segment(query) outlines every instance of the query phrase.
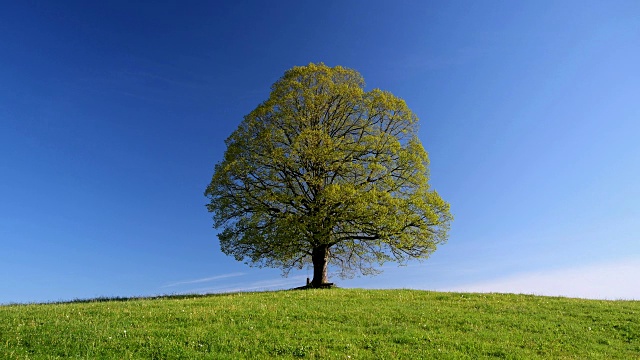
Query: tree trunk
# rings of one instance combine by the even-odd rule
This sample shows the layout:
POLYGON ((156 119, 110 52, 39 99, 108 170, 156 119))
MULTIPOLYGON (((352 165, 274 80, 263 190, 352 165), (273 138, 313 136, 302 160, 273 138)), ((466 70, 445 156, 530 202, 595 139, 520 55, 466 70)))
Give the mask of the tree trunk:
POLYGON ((326 245, 321 245, 314 248, 312 252, 312 258, 314 274, 311 286, 316 288, 320 287, 324 284, 328 283, 327 270, 328 261, 329 255, 329 247, 326 245))

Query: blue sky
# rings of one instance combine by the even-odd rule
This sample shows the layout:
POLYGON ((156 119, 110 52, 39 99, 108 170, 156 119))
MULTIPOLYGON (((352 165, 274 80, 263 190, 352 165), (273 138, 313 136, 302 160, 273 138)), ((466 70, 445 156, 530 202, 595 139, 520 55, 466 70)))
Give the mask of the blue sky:
POLYGON ((597 298, 640 298, 640 65, 640 4, 636 1, 493 1, 304 1, 152 2, 5 2, 0 18, 0 303, 53 301, 102 296, 125 296, 290 288, 303 284, 311 270, 302 270, 282 279, 279 270, 251 268, 221 253, 203 192, 225 149, 224 142, 246 114, 267 98, 271 85, 290 67, 317 62, 354 68, 364 76, 368 89, 382 88, 402 97, 421 120, 420 137, 431 158, 431 184, 451 205, 455 218, 448 243, 440 247, 429 260, 402 267, 387 263, 381 276, 333 280, 344 287, 517 292, 597 298))

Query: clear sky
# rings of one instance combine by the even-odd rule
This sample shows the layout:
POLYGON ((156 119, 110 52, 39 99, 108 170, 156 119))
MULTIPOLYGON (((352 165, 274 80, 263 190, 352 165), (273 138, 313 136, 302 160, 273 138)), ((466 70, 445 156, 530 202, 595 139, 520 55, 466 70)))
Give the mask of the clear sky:
POLYGON ((102 296, 140 296, 177 293, 280 289, 302 285, 311 271, 305 269, 282 279, 279 270, 251 268, 221 253, 203 193, 225 149, 224 141, 250 111, 267 98, 272 84, 290 67, 317 62, 354 68, 364 76, 368 89, 381 88, 403 98, 420 119, 420 137, 431 158, 431 184, 451 205, 455 217, 449 239, 429 260, 403 267, 387 264, 382 275, 344 280, 330 278, 344 287, 516 292, 596 298, 640 298, 640 2, 636 1, 237 1, 169 2, 3 1, 0 24, 0 303, 53 301, 102 296))

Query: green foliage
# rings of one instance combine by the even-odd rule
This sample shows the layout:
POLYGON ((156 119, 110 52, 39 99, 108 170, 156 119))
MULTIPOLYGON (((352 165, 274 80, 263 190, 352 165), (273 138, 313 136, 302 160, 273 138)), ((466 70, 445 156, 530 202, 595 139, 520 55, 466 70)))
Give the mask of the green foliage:
POLYGON ((332 289, 231 294, 202 297, 186 297, 39 305, 0 306, 0 359, 293 359, 297 358, 320 359, 466 359, 489 358, 524 359, 572 358, 577 359, 636 359, 640 357, 640 301, 600 301, 521 295, 444 293, 408 290, 361 290, 332 289))
POLYGON ((405 262, 411 258, 425 259, 446 239, 452 217, 447 203, 429 186, 428 156, 416 134, 417 118, 402 99, 382 90, 364 91, 364 80, 356 71, 338 66, 331 68, 319 63, 289 69, 273 86, 270 98, 246 116, 238 128, 226 141, 227 149, 223 161, 217 164, 212 180, 205 193, 210 200, 208 210, 213 213, 214 226, 223 229, 219 235, 222 252, 251 264, 281 268, 286 272, 295 266, 301 268, 311 260, 314 249, 328 248, 328 261, 339 268, 343 276, 375 273, 374 266, 389 261, 405 262))

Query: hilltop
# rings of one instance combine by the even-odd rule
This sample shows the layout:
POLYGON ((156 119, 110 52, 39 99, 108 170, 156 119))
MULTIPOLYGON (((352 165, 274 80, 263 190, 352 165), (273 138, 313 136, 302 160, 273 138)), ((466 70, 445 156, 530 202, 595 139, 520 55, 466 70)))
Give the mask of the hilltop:
POLYGON ((102 299, 71 303, 0 306, 0 359, 106 358, 113 359, 213 359, 308 358, 312 359, 471 358, 640 358, 640 301, 602 301, 526 295, 449 293, 409 290, 328 289, 318 290, 223 294, 219 295, 166 297, 150 299, 102 299))

